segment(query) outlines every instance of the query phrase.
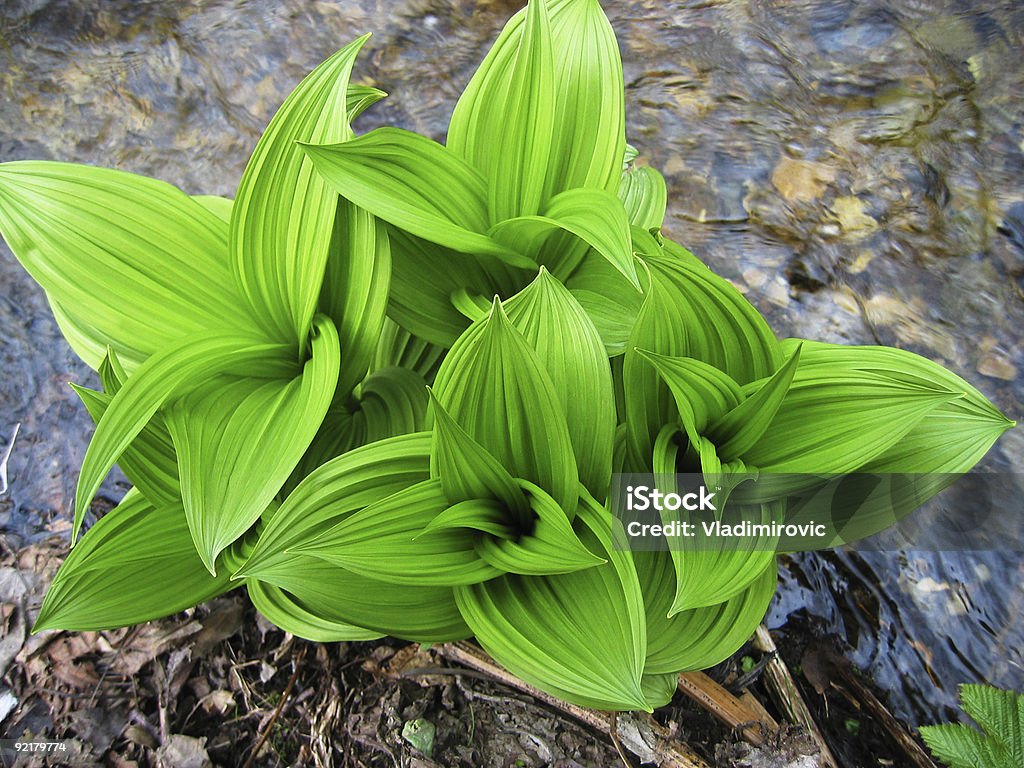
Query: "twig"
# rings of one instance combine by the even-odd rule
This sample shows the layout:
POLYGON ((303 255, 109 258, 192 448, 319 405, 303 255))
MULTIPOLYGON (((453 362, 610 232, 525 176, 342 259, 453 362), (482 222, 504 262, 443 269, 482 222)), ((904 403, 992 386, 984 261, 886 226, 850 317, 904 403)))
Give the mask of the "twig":
POLYGON ((740 730, 744 740, 756 747, 764 744, 764 733, 776 730, 778 724, 763 719, 758 712, 754 711, 724 688, 702 672, 680 673, 677 688, 695 702, 706 709, 730 728, 740 730))
POLYGON ((821 764, 825 768, 839 768, 836 760, 801 695, 795 681, 786 664, 778 655, 777 648, 767 628, 762 623, 755 632, 754 645, 758 650, 771 656, 765 670, 765 675, 769 688, 776 696, 777 704, 791 722, 804 726, 819 748, 821 764))
POLYGON ((871 713, 902 750, 910 762, 917 768, 936 768, 936 765, 920 745, 895 718, 881 702, 850 670, 840 670, 843 681, 855 690, 849 691, 833 681, 831 686, 838 690, 857 708, 863 707, 871 713))
POLYGON ((0 494, 6 493, 9 487, 8 478, 8 463, 21 427, 21 422, 15 424, 10 440, 0 455, 0 494))
POLYGON ((306 652, 306 648, 304 645, 300 650, 292 673, 270 719, 267 723, 242 768, 251 768, 260 750, 268 738, 294 686, 306 652))
POLYGON ((633 768, 626 754, 621 741, 618 735, 618 712, 612 712, 610 718, 610 728, 609 733, 614 747, 622 763, 625 768, 633 768))
MULTIPOLYGON (((607 716, 603 713, 562 701, 526 683, 502 668, 483 651, 469 642, 439 644, 432 649, 446 659, 486 674, 498 682, 525 693, 570 717, 602 733, 615 743, 612 734, 612 724, 607 716)), ((653 721, 641 721, 626 715, 616 718, 615 736, 625 748, 645 762, 654 762, 661 768, 709 768, 706 762, 685 744, 676 741, 668 729, 653 721)))

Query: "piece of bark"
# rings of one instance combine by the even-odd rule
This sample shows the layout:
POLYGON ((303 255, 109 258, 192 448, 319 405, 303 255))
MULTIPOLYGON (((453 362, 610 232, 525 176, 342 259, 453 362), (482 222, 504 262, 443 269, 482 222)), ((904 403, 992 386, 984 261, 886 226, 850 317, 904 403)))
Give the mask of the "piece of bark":
POLYGON ((790 721, 805 727, 819 748, 821 764, 824 768, 839 768, 836 760, 801 695, 794 679, 787 666, 780 656, 767 628, 762 623, 755 632, 754 645, 760 652, 772 655, 764 670, 764 677, 770 690, 775 696, 777 705, 790 721))
POLYGON ((756 746, 764 745, 765 733, 776 730, 777 726, 771 718, 764 720, 759 713, 751 709, 703 672, 688 672, 679 675, 678 688, 682 693, 712 714, 731 729, 739 730, 745 741, 756 746))

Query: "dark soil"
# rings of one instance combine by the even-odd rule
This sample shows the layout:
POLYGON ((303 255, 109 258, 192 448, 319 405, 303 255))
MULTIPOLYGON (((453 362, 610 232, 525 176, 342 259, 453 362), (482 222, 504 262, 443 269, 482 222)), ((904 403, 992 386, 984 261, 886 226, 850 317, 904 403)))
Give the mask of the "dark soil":
MULTIPOLYGON (((620 766, 623 762, 608 739, 552 708, 472 670, 454 667, 437 652, 395 640, 357 643, 317 644, 299 640, 265 623, 239 591, 177 616, 124 630, 76 633, 51 631, 32 636, 27 633, 45 587, 63 556, 65 543, 57 538, 0 557, 0 675, 0 701, 15 702, 0 713, 0 738, 70 740, 60 757, 21 758, 17 765, 94 765, 173 768, 315 766, 498 768, 554 766, 561 768, 620 766)), ((796 727, 785 727, 761 749, 753 749, 679 694, 671 704, 653 717, 715 766, 781 766, 805 768, 818 765, 814 743, 796 727)), ((833 687, 823 697, 799 674, 805 695, 842 766, 905 765, 884 731, 833 687)), ((772 711, 769 695, 757 675, 758 654, 745 648, 710 674, 723 684, 743 684, 772 711)), ((823 645, 807 627, 796 626, 776 638, 790 667, 806 671, 823 645)))

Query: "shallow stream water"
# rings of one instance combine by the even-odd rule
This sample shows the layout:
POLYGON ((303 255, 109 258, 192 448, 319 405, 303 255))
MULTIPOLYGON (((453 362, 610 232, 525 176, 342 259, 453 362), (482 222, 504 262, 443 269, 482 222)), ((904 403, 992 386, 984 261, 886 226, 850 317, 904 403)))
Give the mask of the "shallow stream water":
MULTIPOLYGON (((670 181, 670 209, 665 229, 733 282, 763 311, 778 333, 849 343, 886 343, 925 354, 967 377, 1012 418, 1024 417, 1024 59, 1024 6, 975 0, 651 2, 604 2, 620 41, 626 77, 629 139, 670 181)), ((359 130, 392 123, 442 139, 453 102, 517 1, 400 0, 395 2, 226 1, 182 2, 3 0, 0 4, 0 161, 39 158, 92 163, 156 176, 193 193, 232 194, 249 152, 276 106, 305 73, 333 51, 367 30, 374 33, 356 68, 357 78, 391 93, 360 120, 359 130)), ((882 687, 895 714, 917 724, 954 716, 956 683, 981 680, 1024 690, 1024 567, 1020 553, 837 552, 793 557, 784 566, 779 599, 768 619, 783 628, 789 615, 806 615, 850 644, 849 656, 882 687)), ((91 382, 92 375, 65 346, 40 292, 0 245, 0 437, 6 441, 16 421, 23 427, 10 462, 10 491, 0 498, 0 528, 12 546, 67 528, 76 474, 92 425, 65 382, 91 382)), ((1024 464, 1024 429, 1007 432, 981 468, 1006 473, 1024 464)), ((112 499, 121 492, 115 477, 104 488, 112 499)))

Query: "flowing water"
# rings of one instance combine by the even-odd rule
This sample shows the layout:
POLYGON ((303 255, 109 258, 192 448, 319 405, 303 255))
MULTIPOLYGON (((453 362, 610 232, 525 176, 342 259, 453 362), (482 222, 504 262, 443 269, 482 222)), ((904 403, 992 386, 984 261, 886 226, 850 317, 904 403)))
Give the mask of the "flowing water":
MULTIPOLYGON (((734 282, 769 318, 778 333, 849 343, 887 343, 927 355, 967 377, 1014 419, 1024 415, 1024 129, 1023 6, 973 0, 650 1, 604 3, 620 40, 627 85, 629 139, 669 179, 670 207, 665 230, 734 282)), ((193 193, 232 194, 249 152, 276 107, 305 71, 365 30, 375 33, 358 62, 356 78, 390 92, 356 127, 396 124, 442 139, 453 102, 504 21, 520 1, 398 0, 394 2, 227 1, 183 2, 0 0, 0 161, 42 157, 110 166, 159 177, 193 193)), ((881 685, 895 714, 917 723, 952 717, 956 683, 981 680, 1024 689, 1024 570, 1019 553, 836 553, 797 556, 785 562, 779 598, 768 619, 784 629, 788 617, 807 617, 849 642, 849 656, 881 685)), ((94 380, 63 343, 41 294, 4 247, 0 252, 0 436, 6 441, 17 421, 23 425, 10 461, 10 491, 0 498, 0 527, 11 546, 67 529, 75 477, 92 425, 65 382, 94 380)), ((1024 464, 1024 429, 1007 433, 982 467, 1004 473, 1024 464)), ((103 492, 116 499, 122 486, 115 476, 103 492)))

